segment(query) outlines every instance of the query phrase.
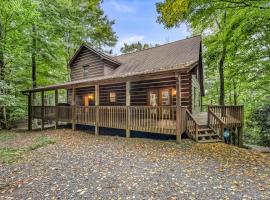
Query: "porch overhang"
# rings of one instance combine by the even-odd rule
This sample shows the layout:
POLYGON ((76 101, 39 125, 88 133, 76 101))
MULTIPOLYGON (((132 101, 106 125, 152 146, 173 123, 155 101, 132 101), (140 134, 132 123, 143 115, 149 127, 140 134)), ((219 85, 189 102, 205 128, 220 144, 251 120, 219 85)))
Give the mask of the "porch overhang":
POLYGON ((22 93, 27 95, 28 94, 33 92, 37 92, 53 90, 62 89, 70 89, 72 88, 92 86, 100 84, 105 84, 121 82, 136 80, 141 80, 155 78, 158 76, 163 77, 175 75, 175 73, 189 70, 198 64, 197 60, 192 62, 185 63, 169 66, 164 67, 158 69, 146 70, 142 72, 134 72, 122 74, 116 74, 88 79, 81 80, 77 81, 73 81, 65 83, 58 84, 41 87, 29 89, 27 90, 23 90, 22 93))

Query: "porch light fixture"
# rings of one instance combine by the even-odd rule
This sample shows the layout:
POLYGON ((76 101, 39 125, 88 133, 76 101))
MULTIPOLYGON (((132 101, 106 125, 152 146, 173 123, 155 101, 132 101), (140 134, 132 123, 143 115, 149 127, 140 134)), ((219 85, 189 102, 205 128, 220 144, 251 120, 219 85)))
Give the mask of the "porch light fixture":
POLYGON ((176 96, 176 89, 174 87, 172 90, 172 95, 175 96, 176 96))
POLYGON ((94 94, 89 94, 88 97, 89 100, 93 100, 94 98, 94 94))

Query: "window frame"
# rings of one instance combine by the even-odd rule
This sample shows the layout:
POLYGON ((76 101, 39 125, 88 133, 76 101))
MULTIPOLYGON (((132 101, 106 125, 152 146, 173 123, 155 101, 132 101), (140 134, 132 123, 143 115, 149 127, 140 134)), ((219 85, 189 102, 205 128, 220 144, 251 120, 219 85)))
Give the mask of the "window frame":
POLYGON ((109 94, 109 103, 117 103, 117 93, 114 91, 110 91, 109 94), (110 95, 114 94, 114 97, 110 95), (112 98, 114 98, 113 102, 112 99, 112 98))
POLYGON ((85 79, 89 78, 89 70, 90 66, 89 65, 85 65, 81 68, 83 68, 83 79, 85 79), (87 68, 87 73, 86 71, 87 68))

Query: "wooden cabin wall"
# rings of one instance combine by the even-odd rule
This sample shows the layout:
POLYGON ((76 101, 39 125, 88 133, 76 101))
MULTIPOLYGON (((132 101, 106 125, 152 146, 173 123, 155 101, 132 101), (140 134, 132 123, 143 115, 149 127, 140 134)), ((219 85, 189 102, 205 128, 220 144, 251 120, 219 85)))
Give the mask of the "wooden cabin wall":
MULTIPOLYGON (((131 106, 148 106, 148 91, 151 89, 172 88, 176 88, 176 77, 168 77, 170 78, 165 78, 149 80, 139 81, 131 81, 131 106)), ((111 106, 115 105, 118 106, 122 106, 126 105, 126 83, 125 82, 121 83, 112 84, 104 85, 99 85, 100 95, 100 106, 111 106), (109 92, 116 92, 116 96, 117 100, 116 103, 110 103, 109 98, 109 92)), ((191 74, 186 72, 181 74, 181 98, 182 106, 187 106, 192 111, 192 87, 191 74)), ((76 88, 77 98, 78 105, 82 105, 82 97, 87 94, 95 92, 94 85, 90 87, 82 88, 76 88)), ((68 103, 72 104, 71 103, 71 90, 68 90, 68 103)), ((176 97, 172 96, 173 105, 176 105, 176 97)))
MULTIPOLYGON (((148 91, 151 89, 172 88, 176 89, 176 78, 174 77, 171 77, 167 78, 158 79, 139 81, 131 82, 131 105, 145 106, 148 105, 148 91)), ((181 74, 181 98, 182 106, 188 106, 189 109, 192 109, 191 98, 191 75, 186 72, 181 74)), ((173 105, 176 105, 176 98, 177 97, 173 96, 173 105)))
MULTIPOLYGON (((131 105, 134 106, 138 105, 139 106, 147 106, 148 104, 148 91, 150 90, 164 88, 175 88, 176 84, 176 80, 175 77, 170 77, 172 78, 158 79, 148 80, 131 82, 131 92, 130 90, 131 98, 131 105)), ((175 97, 173 97, 173 103, 175 106, 175 97)))
MULTIPOLYGON (((89 86, 91 87, 77 88, 76 89, 76 97, 77 105, 83 106, 84 105, 83 102, 83 97, 86 95, 91 94, 95 94, 95 87, 93 86, 89 86)), ((71 102, 72 100, 72 90, 68 90, 68 102, 71 106, 72 102, 71 102)), ((94 106, 95 105, 95 101, 93 101, 95 100, 91 101, 90 106, 94 106)))
POLYGON ((75 60, 73 62, 71 66, 71 81, 81 80, 84 79, 83 74, 83 67, 85 66, 89 66, 89 71, 88 78, 93 78, 97 77, 104 76, 104 71, 107 73, 108 70, 112 70, 116 68, 114 65, 101 59, 102 58, 85 47, 83 47, 83 48, 79 53, 79 54, 75 60), (107 69, 105 70, 105 66, 107 69))
POLYGON ((126 104, 126 83, 124 82, 122 83, 113 84, 105 85, 101 85, 100 84, 99 89, 100 95, 99 93, 100 101, 100 106, 125 106, 126 104), (116 102, 114 103, 110 103, 109 97, 109 93, 111 92, 115 92, 116 94, 116 102))

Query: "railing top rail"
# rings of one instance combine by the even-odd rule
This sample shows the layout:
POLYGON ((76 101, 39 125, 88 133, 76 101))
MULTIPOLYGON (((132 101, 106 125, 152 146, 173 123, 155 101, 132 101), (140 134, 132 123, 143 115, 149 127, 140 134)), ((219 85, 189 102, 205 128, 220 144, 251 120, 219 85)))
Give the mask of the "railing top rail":
POLYGON ((193 121, 198 125, 199 124, 192 115, 188 109, 186 109, 187 114, 188 114, 193 121))
POLYGON ((213 115, 219 122, 225 124, 225 122, 221 119, 211 110, 209 110, 209 113, 213 115))
MULTIPOLYGON (((244 107, 244 105, 206 105, 209 107, 244 107)), ((205 104, 204 106, 206 106, 205 104)))

